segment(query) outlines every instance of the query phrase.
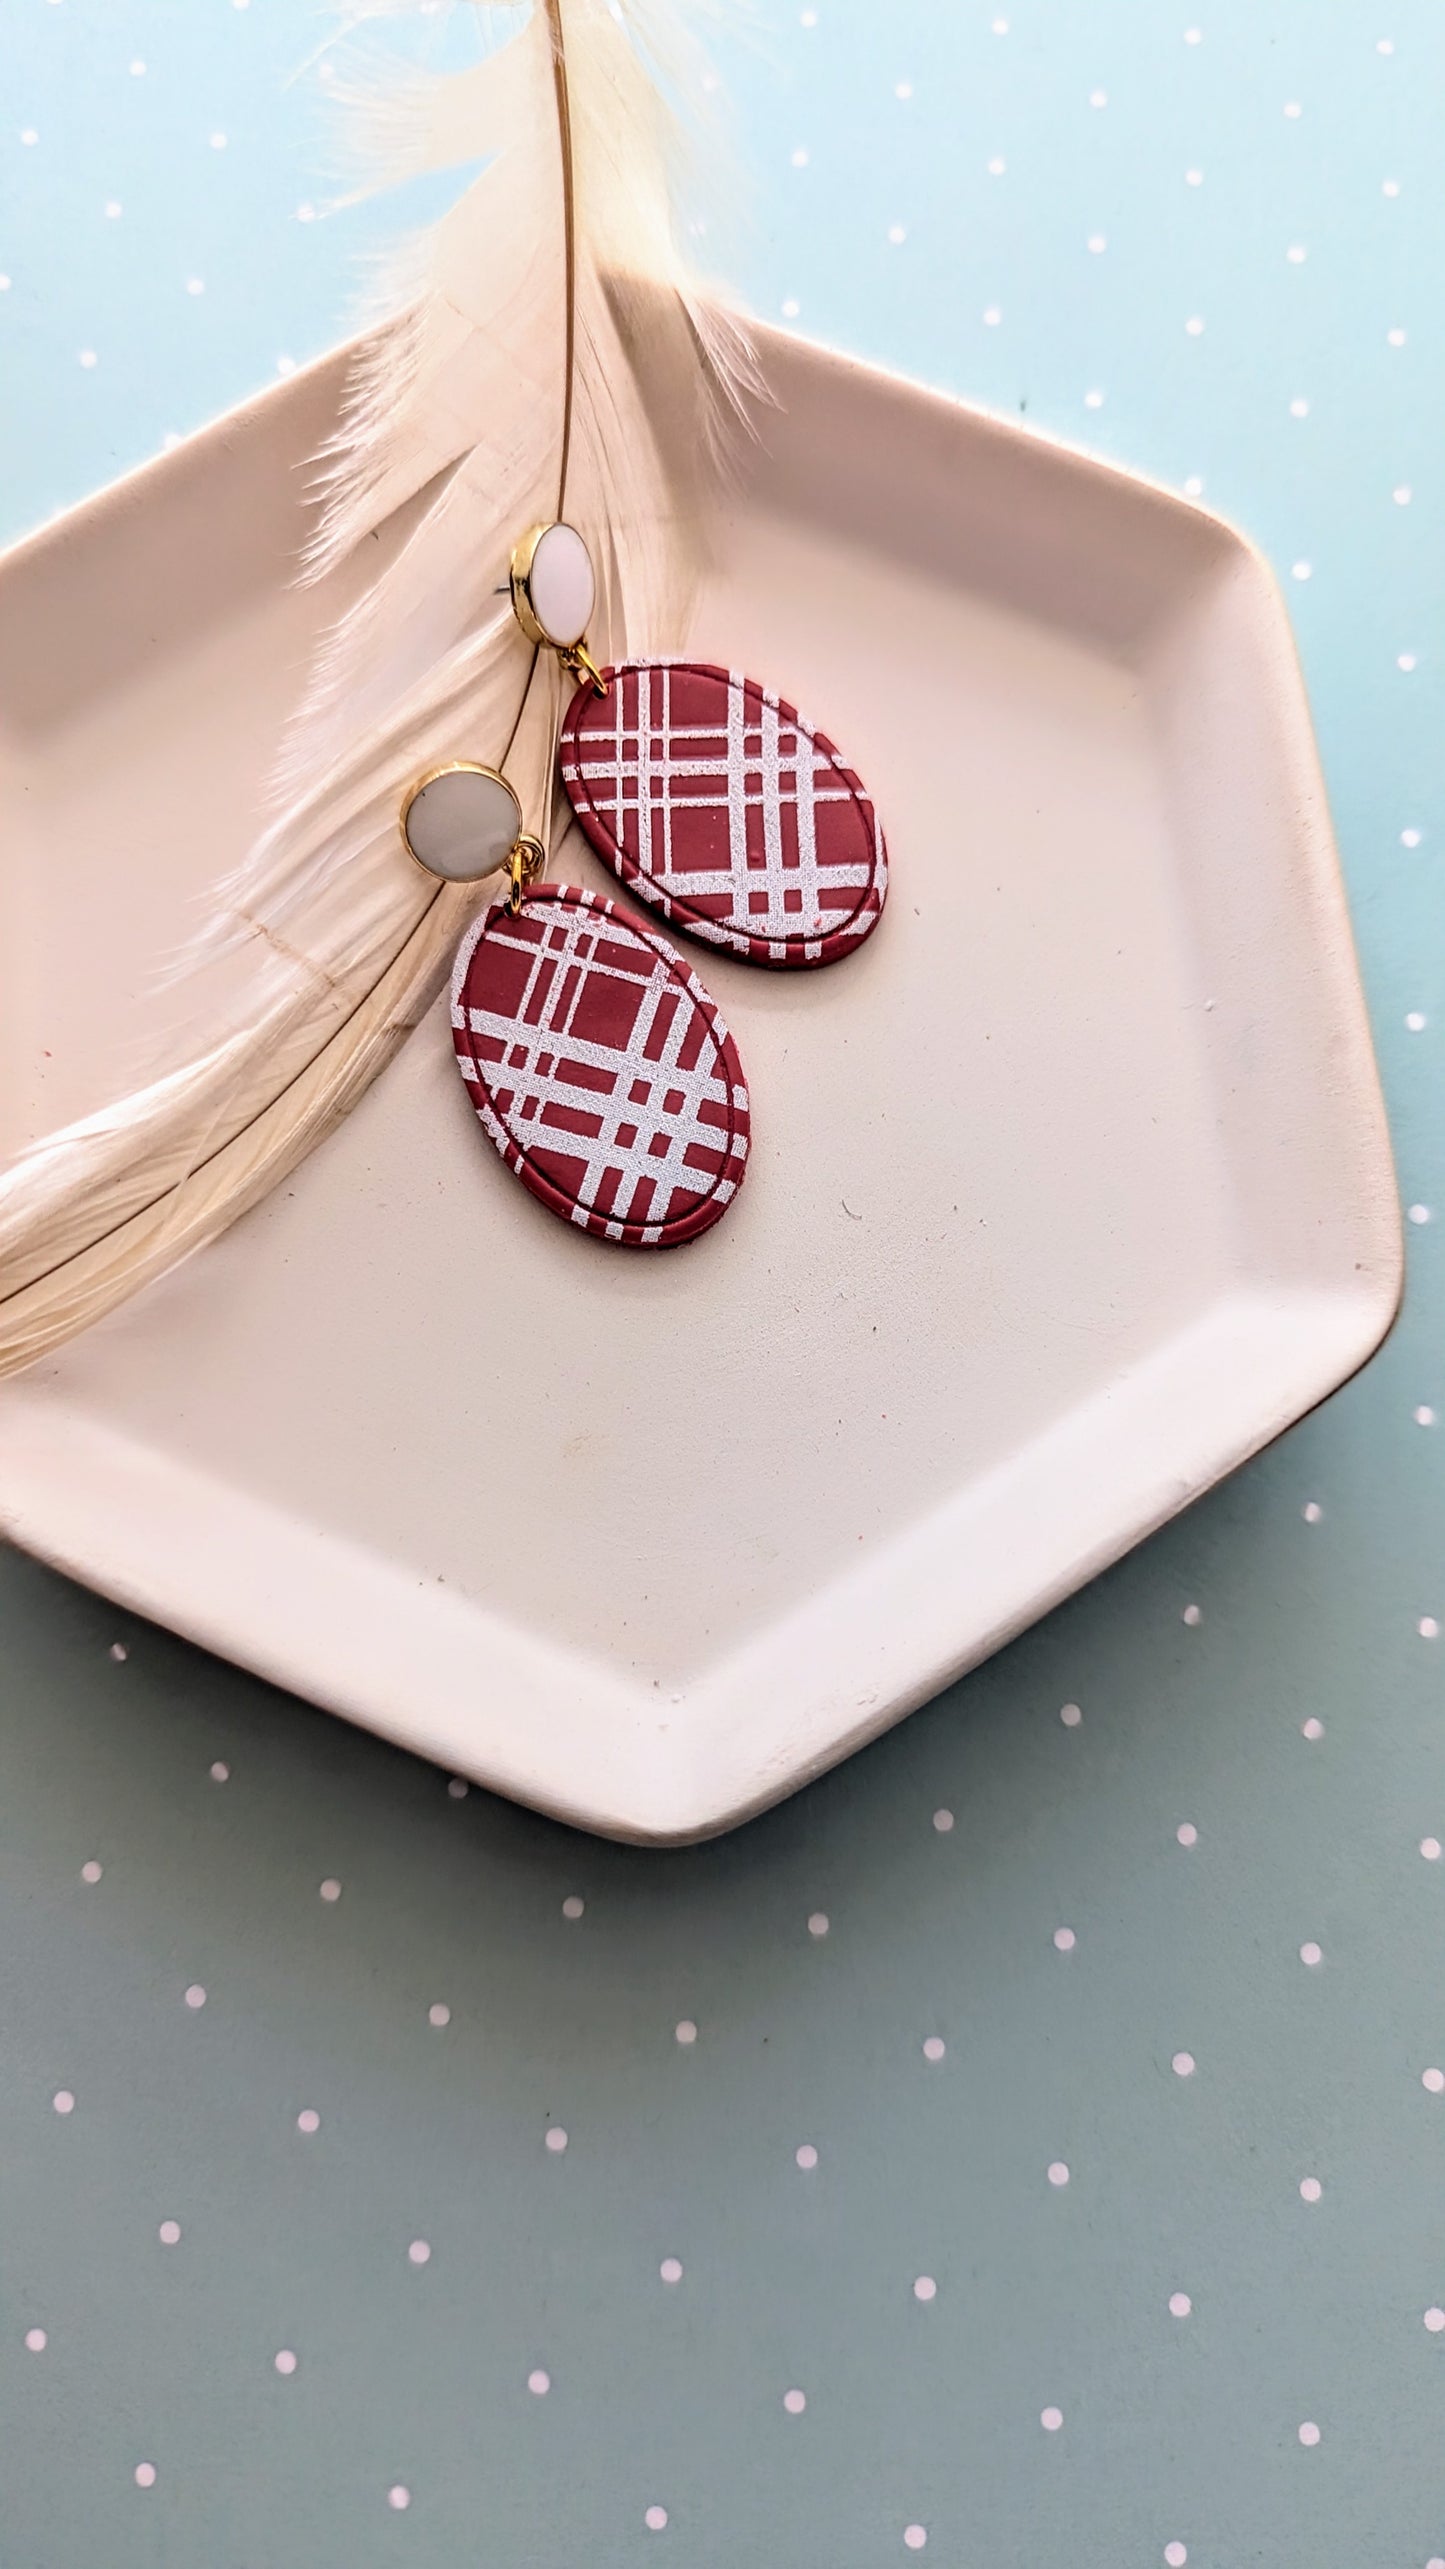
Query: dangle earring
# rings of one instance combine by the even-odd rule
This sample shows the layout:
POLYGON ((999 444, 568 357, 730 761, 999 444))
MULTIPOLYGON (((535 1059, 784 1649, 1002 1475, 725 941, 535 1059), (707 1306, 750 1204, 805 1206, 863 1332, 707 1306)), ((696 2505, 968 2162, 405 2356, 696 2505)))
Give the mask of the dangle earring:
POLYGON ((502 773, 459 760, 432 771, 415 784, 400 815, 403 840, 413 859, 445 883, 473 881, 504 868, 508 886, 469 926, 458 949, 451 982, 451 1025, 456 1056, 479 1119, 505 1163, 549 1211, 596 1236, 639 1247, 668 1247, 696 1237, 720 1219, 743 1179, 749 1142, 749 1099, 734 1041, 700 980, 662 937, 613 903, 579 886, 544 882, 545 847, 523 829, 519 799, 502 773))
POLYGON ((594 573, 584 540, 570 524, 535 527, 514 553, 511 580, 514 608, 528 639, 551 646, 581 681, 560 730, 560 774, 569 801, 590 844, 618 878, 677 928, 752 962, 783 968, 830 965, 860 945, 876 926, 886 898, 888 871, 883 835, 867 790, 830 741, 782 698, 741 673, 685 659, 629 660, 599 672, 587 653, 585 636, 594 601, 594 573))

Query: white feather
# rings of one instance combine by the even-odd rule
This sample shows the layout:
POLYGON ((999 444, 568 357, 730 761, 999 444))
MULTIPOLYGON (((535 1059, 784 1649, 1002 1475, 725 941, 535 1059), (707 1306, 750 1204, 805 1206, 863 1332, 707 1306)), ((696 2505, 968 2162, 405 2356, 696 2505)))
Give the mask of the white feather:
MULTIPOLYGON (((555 663, 526 645, 504 594, 512 545, 530 525, 566 513, 590 538, 600 578, 593 648, 610 658, 677 640, 694 571, 699 489, 757 386, 744 330, 703 298, 681 243, 688 163, 673 108, 708 82, 681 0, 536 0, 529 11, 472 7, 488 50, 466 70, 434 76, 364 69, 351 84, 353 130, 376 183, 485 163, 427 240, 397 264, 393 311, 361 347, 337 435, 319 461, 320 517, 304 576, 324 576, 409 502, 419 510, 409 535, 324 640, 276 766, 274 816, 236 872, 213 890, 194 937, 172 966, 193 1030, 146 1082, 108 1108, 46 1139, 0 1175, 0 1374, 32 1362, 217 1233, 270 1189, 344 1115, 434 999, 461 927, 490 890, 432 885, 404 853, 397 820, 407 785, 425 766, 458 754, 505 766, 532 830, 549 835, 561 682, 555 663), (660 385, 672 416, 665 457, 652 416, 660 385), (566 151, 556 60, 560 49, 571 123, 566 151)), ((362 0, 353 28, 424 8, 424 0, 362 0)))

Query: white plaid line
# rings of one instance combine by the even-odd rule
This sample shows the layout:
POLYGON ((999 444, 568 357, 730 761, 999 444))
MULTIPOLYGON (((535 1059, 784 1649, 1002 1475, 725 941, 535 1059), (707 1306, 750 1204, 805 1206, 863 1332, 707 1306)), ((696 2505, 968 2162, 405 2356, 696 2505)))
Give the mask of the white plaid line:
POLYGON ((729 816, 730 863, 739 887, 746 883, 748 867, 746 804, 747 759, 746 754, 746 704, 742 674, 733 670, 729 673, 727 703, 727 805, 729 816))

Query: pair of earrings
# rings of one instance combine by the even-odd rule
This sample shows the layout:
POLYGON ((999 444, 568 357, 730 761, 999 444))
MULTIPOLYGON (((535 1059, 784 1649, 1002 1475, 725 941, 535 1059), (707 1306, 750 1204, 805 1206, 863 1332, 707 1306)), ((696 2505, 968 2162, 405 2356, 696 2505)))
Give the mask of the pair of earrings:
MULTIPOLYGON (((412 790, 400 819, 407 850, 445 881, 476 880, 505 868, 509 886, 467 929, 451 977, 451 1022, 457 1059, 482 1124, 505 1162, 547 1209, 590 1233, 632 1246, 667 1247, 697 1236, 721 1218, 743 1180, 749 1144, 749 1094, 733 1038, 699 977, 663 937, 618 904, 578 886, 541 881, 545 848, 523 829, 519 798, 498 770, 459 761, 428 774, 412 790)), ((596 583, 585 541, 568 524, 534 528, 512 556, 511 600, 527 640, 554 650, 580 681, 560 729, 560 780, 587 840, 620 881, 676 928, 748 961, 778 968, 830 965, 862 943, 878 922, 888 887, 885 845, 869 796, 828 739, 781 699, 741 674, 686 660, 630 660, 599 671, 586 651, 596 583)))

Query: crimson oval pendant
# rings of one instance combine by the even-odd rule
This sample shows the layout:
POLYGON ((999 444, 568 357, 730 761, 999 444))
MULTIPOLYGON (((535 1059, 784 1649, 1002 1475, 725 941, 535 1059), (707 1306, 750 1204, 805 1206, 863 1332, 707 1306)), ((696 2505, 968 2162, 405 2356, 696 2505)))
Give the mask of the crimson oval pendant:
POLYGON ((680 660, 626 662, 607 672, 607 694, 580 688, 568 709, 561 735, 561 774, 566 791, 589 842, 623 882, 678 927, 753 961, 776 966, 815 966, 835 962, 862 942, 877 923, 887 891, 887 853, 872 801, 833 745, 783 700, 740 673, 680 660))
POLYGON ((479 1118, 502 1158, 534 1196, 558 1216, 602 1238, 642 1247, 667 1247, 694 1238, 721 1218, 743 1178, 749 1142, 749 1102, 736 1047, 708 992, 662 937, 611 902, 577 886, 543 882, 530 890, 515 918, 504 900, 487 908, 463 939, 453 971, 451 1010, 454 1048, 479 1118))

